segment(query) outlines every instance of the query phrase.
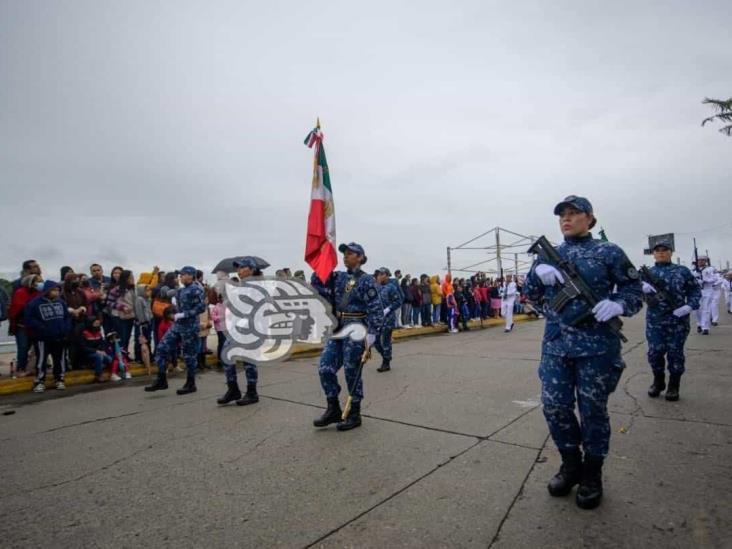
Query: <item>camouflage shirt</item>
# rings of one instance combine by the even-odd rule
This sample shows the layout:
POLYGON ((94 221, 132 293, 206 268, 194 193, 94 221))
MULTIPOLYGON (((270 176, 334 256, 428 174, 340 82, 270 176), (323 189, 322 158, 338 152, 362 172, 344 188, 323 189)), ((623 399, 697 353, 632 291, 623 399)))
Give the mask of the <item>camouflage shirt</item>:
MULTIPOLYGON (((314 273, 311 279, 311 285, 327 300, 333 304, 337 315, 342 312, 348 315, 366 314, 362 320, 367 324, 369 334, 375 335, 379 333, 384 321, 383 309, 384 309, 374 277, 358 269, 353 271, 334 271, 327 283, 323 284, 314 273)), ((342 319, 347 322, 347 316, 342 319)))
MULTIPOLYGON (((547 305, 561 289, 561 284, 545 287, 535 272, 535 266, 545 262, 540 258, 532 267, 526 280, 526 292, 528 299, 536 303, 542 303, 546 320, 542 351, 547 354, 570 357, 585 357, 620 351, 620 340, 605 323, 595 322, 594 317, 573 327, 572 322, 584 315, 590 308, 587 302, 580 297, 573 299, 558 313, 550 309, 547 305)), ((642 305, 642 291, 638 273, 621 248, 612 243, 593 239, 589 234, 585 237, 567 238, 556 250, 562 258, 574 264, 579 274, 592 289, 599 300, 610 299, 623 307, 623 316, 631 317, 639 311, 642 305)))

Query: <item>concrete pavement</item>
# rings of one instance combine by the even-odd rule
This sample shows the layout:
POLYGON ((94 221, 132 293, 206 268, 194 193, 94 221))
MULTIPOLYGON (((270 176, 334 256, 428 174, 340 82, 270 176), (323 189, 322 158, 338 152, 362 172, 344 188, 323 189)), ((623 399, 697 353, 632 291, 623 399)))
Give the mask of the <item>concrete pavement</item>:
POLYGON ((690 335, 687 370, 678 403, 649 399, 645 393, 651 377, 646 364, 642 314, 626 323, 625 359, 628 367, 611 401, 613 436, 606 471, 606 498, 597 511, 579 511, 572 498, 556 499, 546 494, 545 483, 558 467, 558 455, 549 440, 539 404, 538 359, 543 322, 520 323, 512 334, 491 330, 416 339, 396 344, 392 372, 377 374, 378 357, 366 368, 363 428, 346 433, 314 429, 310 423, 324 405, 317 377, 316 357, 260 368, 260 404, 248 407, 216 407, 215 398, 224 392, 224 377, 214 372, 200 376, 198 394, 176 397, 177 379, 167 392, 144 394, 141 382, 106 390, 75 388, 62 395, 17 395, 0 398, 0 412, 17 412, 0 418, 0 463, 3 473, 0 524, 2 546, 189 547, 270 547, 732 547, 732 343, 732 322, 727 314, 710 336, 690 335))

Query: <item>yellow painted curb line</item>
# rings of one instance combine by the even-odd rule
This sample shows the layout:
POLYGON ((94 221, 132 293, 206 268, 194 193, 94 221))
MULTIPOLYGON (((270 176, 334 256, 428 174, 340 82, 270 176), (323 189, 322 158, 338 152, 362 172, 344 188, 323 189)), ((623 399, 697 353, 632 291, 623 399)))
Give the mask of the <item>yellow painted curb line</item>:
MULTIPOLYGON (((22 378, 0 380, 0 395, 6 395, 30 392, 34 385, 34 377, 29 376, 22 378)), ((422 327, 410 329, 398 329, 393 331, 393 341, 416 338, 421 336, 447 333, 447 326, 422 327)), ((91 369, 69 371, 65 376, 64 380, 65 386, 92 384, 95 375, 91 369)), ((322 345, 296 345, 288 360, 318 356, 322 349, 322 345)), ((498 326, 502 326, 506 323, 501 319, 488 319, 482 322, 482 329, 498 326)), ((134 377, 147 376, 147 370, 144 366, 132 365, 130 371, 134 377)), ((46 389, 54 389, 55 385, 52 374, 49 368, 46 383, 46 389)), ((514 322, 522 322, 532 320, 528 315, 514 315, 514 322)), ((207 355, 207 364, 215 366, 218 358, 214 355, 207 355)), ((470 321, 468 326, 472 329, 481 328, 481 323, 477 321, 470 321)), ((156 375, 157 367, 153 364, 151 369, 152 375, 156 375)), ((121 382, 106 382, 113 385, 121 382)), ((183 364, 181 359, 179 364, 183 364)))

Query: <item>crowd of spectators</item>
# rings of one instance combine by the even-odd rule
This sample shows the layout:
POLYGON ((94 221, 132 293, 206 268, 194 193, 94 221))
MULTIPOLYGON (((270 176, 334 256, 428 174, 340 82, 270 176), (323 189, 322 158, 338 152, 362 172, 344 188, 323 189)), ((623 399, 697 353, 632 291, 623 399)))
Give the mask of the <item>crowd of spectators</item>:
MULTIPOLYGON (((450 316, 450 308, 455 308, 454 316, 460 324, 455 329, 469 330, 468 320, 483 320, 501 317, 502 292, 505 288, 505 280, 501 277, 490 278, 484 273, 479 272, 467 278, 457 278, 453 280, 450 274, 445 275, 445 279, 441 281, 440 276, 423 274, 415 278, 410 274, 403 275, 398 269, 394 274, 404 296, 404 303, 401 310, 401 314, 397 316, 398 327, 406 328, 423 327, 449 323, 450 316)), ((523 278, 519 276, 516 282, 520 298, 516 300, 514 312, 538 315, 534 308, 528 303, 522 291, 523 278)))
MULTIPOLYGON (((36 390, 42 392, 48 363, 52 363, 56 389, 65 389, 64 378, 67 369, 94 368, 96 382, 117 381, 130 377, 129 364, 134 362, 149 365, 156 343, 161 340, 174 321, 176 291, 179 285, 177 272, 162 272, 156 267, 135 277, 134 273, 120 266, 113 267, 107 277, 101 264, 93 263, 85 274, 65 265, 60 270, 58 282, 45 277, 37 260, 23 262, 20 276, 12 282, 6 306, 10 335, 14 337, 16 345, 15 375, 19 377, 36 375, 36 390), (111 374, 105 378, 106 368, 111 374)), ((403 305, 396 317, 397 328, 410 328, 453 323, 449 331, 468 330, 468 320, 495 318, 500 315, 503 280, 478 273, 468 278, 452 279, 448 273, 442 281, 439 275, 413 277, 396 269, 394 281, 405 295, 403 305)), ((210 286, 205 282, 203 272, 197 271, 197 282, 205 291, 208 308, 200 317, 199 368, 206 369, 205 355, 215 351, 219 358, 225 341, 225 310, 219 282, 229 274, 219 273, 217 283, 210 286), (207 339, 213 327, 217 335, 217 347, 214 351, 207 349, 207 339)), ((276 276, 306 279, 303 271, 292 272, 286 267, 275 272, 276 276)), ((516 301, 516 312, 534 312, 524 298, 516 301)), ((169 366, 169 370, 178 368, 175 358, 169 366)), ((521 278, 517 282, 520 290, 521 278)))

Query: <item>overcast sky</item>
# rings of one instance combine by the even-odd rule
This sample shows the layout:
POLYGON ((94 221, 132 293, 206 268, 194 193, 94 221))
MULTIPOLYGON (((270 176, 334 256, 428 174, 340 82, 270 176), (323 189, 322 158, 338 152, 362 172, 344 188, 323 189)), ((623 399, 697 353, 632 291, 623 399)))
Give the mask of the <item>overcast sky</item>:
MULTIPOLYGON (((445 250, 495 226, 561 239, 552 206, 567 194, 587 195, 610 239, 621 245, 635 263, 642 263, 648 234, 675 232, 682 260, 691 258, 691 236, 718 261, 732 259, 732 140, 699 123, 710 112, 701 99, 732 97, 732 3, 728 0, 690 2, 411 2, 77 1, 0 0, 0 275, 15 276, 23 259, 38 259, 50 279, 64 263, 85 271, 91 261, 148 270, 155 263, 165 270, 188 264, 210 269, 221 256, 259 254, 278 267, 302 268, 312 160, 302 140, 320 115, 334 191, 338 240, 363 243, 372 269, 383 264, 412 273, 441 271, 446 264, 445 250)), ((462 252, 454 264, 469 264, 486 258, 479 252, 462 252)))

